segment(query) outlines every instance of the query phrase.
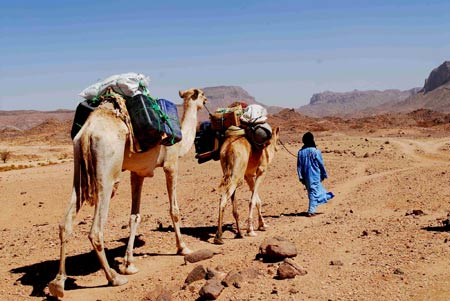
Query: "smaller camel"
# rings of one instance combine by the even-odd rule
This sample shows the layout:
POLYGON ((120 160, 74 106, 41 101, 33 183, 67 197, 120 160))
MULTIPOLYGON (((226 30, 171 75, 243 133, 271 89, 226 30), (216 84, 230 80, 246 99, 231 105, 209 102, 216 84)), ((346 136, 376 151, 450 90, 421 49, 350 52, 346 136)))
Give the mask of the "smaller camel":
POLYGON ((231 136, 226 138, 221 148, 220 155, 220 160, 223 172, 223 178, 220 187, 222 191, 219 209, 218 226, 217 232, 214 239, 214 244, 223 244, 222 233, 222 227, 224 211, 228 200, 231 199, 233 208, 232 210, 236 223, 237 232, 235 238, 243 238, 239 225, 239 217, 235 195, 236 189, 241 182, 245 179, 252 193, 249 205, 249 212, 247 232, 248 236, 256 236, 253 226, 253 212, 256 205, 259 221, 258 230, 263 231, 267 228, 261 212, 261 200, 258 193, 258 190, 266 174, 269 165, 273 159, 276 151, 279 134, 279 129, 278 127, 273 130, 272 136, 268 145, 261 149, 254 148, 245 136, 231 136))
POLYGON ((127 119, 122 119, 125 109, 119 100, 116 104, 109 102, 101 104, 89 117, 80 131, 74 138, 74 177, 71 198, 65 215, 60 224, 60 232, 59 236, 61 242, 59 271, 54 280, 49 283, 50 294, 57 297, 64 297, 64 284, 67 277, 65 265, 66 257, 66 246, 73 229, 74 220, 82 205, 86 202, 95 207, 93 221, 89 237, 109 284, 113 286, 123 285, 128 281, 126 277, 119 275, 110 267, 105 253, 104 232, 110 201, 118 186, 120 173, 125 170, 130 170, 132 201, 130 221, 130 236, 123 262, 119 269, 122 274, 133 274, 139 271, 134 264, 133 247, 138 226, 141 220, 140 211, 141 195, 144 178, 153 177, 155 168, 162 167, 165 173, 170 207, 170 215, 173 223, 178 254, 186 255, 192 252, 182 240, 179 221, 180 217, 176 192, 178 169, 178 158, 186 154, 192 146, 194 141, 197 123, 197 113, 207 101, 203 91, 199 89, 189 89, 184 92, 180 91, 179 95, 183 100, 183 116, 181 120, 181 129, 183 138, 180 142, 170 146, 165 146, 158 144, 144 152, 136 153, 130 151, 130 129, 127 125, 127 119), (119 111, 115 109, 115 104, 123 108, 119 111))

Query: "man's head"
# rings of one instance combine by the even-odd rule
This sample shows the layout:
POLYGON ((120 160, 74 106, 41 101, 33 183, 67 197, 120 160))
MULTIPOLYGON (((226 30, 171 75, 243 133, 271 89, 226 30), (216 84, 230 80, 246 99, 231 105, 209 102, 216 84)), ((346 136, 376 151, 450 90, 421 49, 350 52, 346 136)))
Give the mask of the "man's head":
POLYGON ((316 147, 313 134, 310 132, 308 132, 304 134, 302 138, 302 141, 305 147, 316 147))

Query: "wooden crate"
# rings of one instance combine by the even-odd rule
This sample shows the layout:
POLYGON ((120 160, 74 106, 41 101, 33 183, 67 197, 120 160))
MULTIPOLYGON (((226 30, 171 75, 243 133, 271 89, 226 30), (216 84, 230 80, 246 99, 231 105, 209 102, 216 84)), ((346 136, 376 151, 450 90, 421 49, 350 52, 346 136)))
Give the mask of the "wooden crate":
POLYGON ((239 110, 234 110, 236 111, 224 112, 223 113, 219 112, 213 113, 210 117, 211 125, 211 129, 216 130, 225 131, 228 127, 233 126, 238 126, 240 125, 240 121, 239 110))

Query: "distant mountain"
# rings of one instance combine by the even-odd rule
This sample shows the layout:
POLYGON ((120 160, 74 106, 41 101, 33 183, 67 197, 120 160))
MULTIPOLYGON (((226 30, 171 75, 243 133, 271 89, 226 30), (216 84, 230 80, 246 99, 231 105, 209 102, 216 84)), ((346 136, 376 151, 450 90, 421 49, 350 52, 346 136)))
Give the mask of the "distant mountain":
POLYGON ((74 116, 74 111, 72 110, 41 111, 31 110, 16 110, 14 111, 0 111, 0 130, 7 128, 11 129, 15 128, 18 130, 27 130, 36 126, 44 122, 50 118, 53 118, 60 121, 64 121, 68 120, 72 121, 74 116))
POLYGON ((450 81, 450 61, 445 61, 445 62, 436 68, 432 70, 429 76, 425 81, 424 87, 423 88, 423 92, 426 93, 434 90, 450 81))
POLYGON ((388 112, 402 113, 406 113, 421 109, 425 109, 445 113, 450 113, 450 61, 446 61, 438 67, 432 70, 425 82, 424 87, 417 93, 409 97, 402 101, 395 103, 387 103, 376 108, 375 107, 374 113, 381 114, 388 112))
POLYGON ((327 91, 315 94, 310 98, 310 103, 297 109, 297 111, 305 115, 316 117, 334 116, 349 117, 363 116, 366 115, 364 111, 370 108, 374 108, 386 103, 396 103, 401 101, 416 93, 420 88, 415 88, 410 90, 402 91, 393 89, 381 91, 375 90, 363 91, 355 90, 351 92, 335 92, 327 91))
MULTIPOLYGON (((218 108, 223 108, 228 106, 234 102, 243 102, 248 105, 253 104, 258 104, 264 106, 267 110, 269 114, 273 114, 279 112, 285 108, 274 106, 267 106, 259 102, 245 90, 239 86, 217 86, 215 87, 208 87, 202 88, 208 100, 206 107, 212 113, 218 108)), ((200 111, 199 120, 208 120, 208 113, 205 109, 202 113, 200 111)))
POLYGON ((207 87, 202 89, 208 99, 209 103, 207 104, 208 108, 214 110, 221 107, 226 107, 232 103, 237 101, 242 102, 249 104, 256 104, 257 102, 255 98, 242 88, 238 86, 218 86, 216 87, 207 87))

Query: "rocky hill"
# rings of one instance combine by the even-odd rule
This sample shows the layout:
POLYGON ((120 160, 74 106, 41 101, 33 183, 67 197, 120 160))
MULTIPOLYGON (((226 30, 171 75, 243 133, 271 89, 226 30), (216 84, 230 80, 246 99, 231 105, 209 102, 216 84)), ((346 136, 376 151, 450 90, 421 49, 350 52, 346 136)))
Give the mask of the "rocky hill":
POLYGON ((432 70, 429 76, 425 81, 425 83, 423 88, 423 92, 426 93, 430 92, 447 83, 450 82, 450 61, 445 61, 445 62, 436 68, 432 70))
POLYGON ((402 101, 418 92, 419 88, 415 88, 410 90, 402 91, 393 89, 381 91, 375 90, 363 91, 355 90, 351 92, 342 92, 342 93, 328 91, 315 94, 310 98, 310 103, 297 109, 298 112, 309 116, 318 117, 330 116, 353 117, 368 115, 364 112, 371 108, 377 107, 386 103, 396 103, 402 101))
POLYGON ((432 70, 425 82, 424 87, 417 93, 409 97, 402 101, 394 103, 386 103, 374 109, 372 114, 382 114, 390 112, 395 113, 406 113, 420 109, 426 109, 446 113, 450 113, 450 61, 446 61, 438 67, 432 70))

